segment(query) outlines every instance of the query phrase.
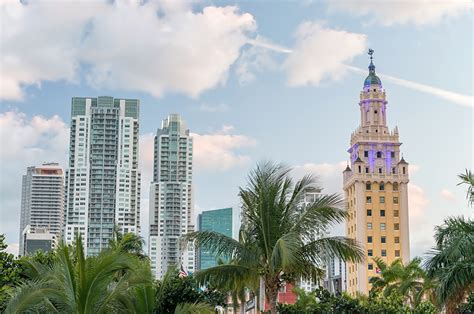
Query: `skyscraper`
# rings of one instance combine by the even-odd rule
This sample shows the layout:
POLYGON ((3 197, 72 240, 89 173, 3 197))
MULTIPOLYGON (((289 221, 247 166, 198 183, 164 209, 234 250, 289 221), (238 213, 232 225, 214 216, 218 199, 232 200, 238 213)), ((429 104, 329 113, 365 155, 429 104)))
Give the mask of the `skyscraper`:
POLYGON ((347 289, 353 296, 356 292, 367 293, 370 289, 369 279, 374 276, 378 276, 380 272, 376 267, 373 258, 378 256, 388 263, 400 257, 405 262, 410 260, 409 241, 408 202, 407 184, 409 180, 408 175, 408 163, 401 157, 400 150, 399 134, 396 126, 391 132, 387 125, 387 107, 386 94, 381 81, 375 72, 375 67, 372 61, 373 50, 369 50, 370 57, 369 74, 364 83, 363 89, 360 94, 360 126, 352 133, 349 150, 351 162, 343 173, 345 194, 348 202, 347 236, 360 242, 365 251, 365 261, 359 264, 347 263, 347 289))
POLYGON ((66 217, 65 238, 67 243, 71 243, 77 233, 81 235, 85 244, 86 255, 95 255, 108 246, 108 242, 112 238, 114 226, 124 233, 130 232, 138 234, 140 227, 140 173, 138 169, 139 113, 139 100, 133 99, 116 99, 106 96, 95 98, 73 97, 72 103, 69 160, 69 167, 66 177, 66 217))
POLYGON ((194 231, 193 216, 194 207, 192 182, 193 166, 193 142, 185 123, 178 114, 171 114, 168 118, 164 119, 161 127, 157 131, 154 141, 154 162, 153 181, 150 188, 150 226, 149 253, 152 271, 157 278, 161 278, 170 266, 175 265, 179 268, 181 267, 190 272, 194 272, 195 262, 194 249, 191 244, 185 248, 180 245, 180 237, 189 232, 194 231))
POLYGON ((48 238, 54 239, 53 244, 61 237, 64 215, 64 176, 63 169, 56 163, 46 163, 41 166, 36 166, 28 167, 26 173, 22 179, 22 193, 21 206, 20 229, 19 254, 23 255, 27 254, 25 245, 26 235, 35 233, 48 234, 48 238))
MULTIPOLYGON (((226 208, 204 211, 198 216, 198 227, 199 231, 212 231, 217 232, 232 238, 233 234, 232 235, 233 222, 232 218, 233 214, 233 211, 231 207, 226 208)), ((213 254, 205 247, 198 247, 198 257, 197 270, 206 269, 211 267, 216 266, 218 257, 213 254)))

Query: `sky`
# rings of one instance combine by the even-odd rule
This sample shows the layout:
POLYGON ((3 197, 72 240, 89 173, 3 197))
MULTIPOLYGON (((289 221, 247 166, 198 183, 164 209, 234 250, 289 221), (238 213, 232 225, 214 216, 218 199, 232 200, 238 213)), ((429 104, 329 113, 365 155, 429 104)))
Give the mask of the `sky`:
MULTIPOLYGON (((404 158, 410 163, 409 205, 411 256, 423 256, 433 244, 433 228, 450 215, 472 215, 465 199, 465 188, 458 185, 458 174, 473 166, 474 147, 473 54, 473 13, 471 1, 363 1, 189 1, 27 1, 1 0, 0 40, 0 234, 5 232, 11 253, 18 250, 21 186, 21 178, 28 166, 57 161, 67 168, 71 97, 109 96, 140 99, 140 166, 142 173, 142 236, 148 236, 148 189, 151 178, 154 134, 169 113, 181 113, 195 140, 194 164, 195 212, 238 205, 238 186, 245 186, 248 172, 261 160, 271 160, 292 167, 295 178, 309 172, 317 175, 325 193, 342 193, 342 171, 346 165, 351 132, 359 125, 359 94, 368 71, 367 49, 374 48, 374 64, 387 94, 387 118, 390 129, 398 125, 404 158)), ((343 232, 339 226, 334 232, 343 232)))

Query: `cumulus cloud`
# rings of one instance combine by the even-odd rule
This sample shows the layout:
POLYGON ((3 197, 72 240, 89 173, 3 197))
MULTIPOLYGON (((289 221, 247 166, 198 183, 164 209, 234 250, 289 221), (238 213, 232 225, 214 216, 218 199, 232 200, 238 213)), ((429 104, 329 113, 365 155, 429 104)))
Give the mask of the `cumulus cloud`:
POLYGON ((353 15, 360 16, 368 16, 371 18, 370 23, 377 23, 386 26, 390 26, 396 24, 412 24, 417 25, 434 24, 446 18, 456 16, 470 12, 472 9, 472 2, 468 0, 443 0, 445 1, 429 0, 395 1, 389 0, 375 2, 366 0, 362 1, 348 0, 343 1, 333 0, 328 1, 330 11, 339 11, 346 12, 353 15))
POLYGON ((8 244, 18 241, 21 200, 21 187, 22 175, 25 174, 28 166, 40 165, 45 162, 59 162, 62 167, 66 167, 69 138, 69 128, 57 115, 49 118, 40 116, 29 117, 23 113, 15 111, 9 111, 0 114, 0 201, 1 217, 0 221, 2 233, 6 233, 8 244))
POLYGON ((79 64, 87 65, 82 69, 88 83, 98 88, 112 88, 147 92, 158 97, 167 92, 179 92, 195 97, 204 91, 226 82, 230 66, 238 59, 241 47, 247 42, 247 34, 255 32, 256 24, 252 15, 239 12, 236 6, 217 7, 208 6, 196 13, 190 4, 161 1, 151 1, 147 2, 131 1, 67 3, 57 2, 35 2, 23 4, 19 1, 4 1, 1 6, 3 23, 10 26, 3 30, 1 38, 2 51, 1 62, 2 71, 1 75, 2 85, 0 98, 20 100, 23 96, 22 87, 34 84, 39 85, 46 80, 54 81, 59 80, 73 81, 77 79, 79 64))
POLYGON ((444 199, 448 201, 452 202, 456 200, 454 193, 447 189, 442 189, 440 193, 440 196, 444 199))
POLYGON ((224 171, 232 168, 247 165, 250 161, 250 156, 240 152, 241 149, 256 147, 256 140, 245 135, 231 134, 233 130, 233 126, 224 126, 221 130, 213 134, 203 134, 191 133, 194 141, 194 166, 197 171, 224 171))
POLYGON ((299 179, 306 175, 310 174, 315 176, 317 180, 318 185, 323 188, 326 193, 342 193, 342 173, 346 166, 346 162, 342 161, 337 163, 322 163, 318 164, 312 163, 308 163, 301 165, 297 165, 293 167, 292 174, 296 179, 299 179))
POLYGON ((289 86, 318 85, 325 80, 338 80, 342 78, 347 71, 344 63, 350 62, 356 56, 366 51, 367 43, 367 36, 363 34, 352 33, 342 30, 328 28, 320 23, 312 22, 305 22, 300 25, 295 33, 296 43, 292 53, 288 57, 283 66, 287 72, 288 76, 287 81, 289 86))

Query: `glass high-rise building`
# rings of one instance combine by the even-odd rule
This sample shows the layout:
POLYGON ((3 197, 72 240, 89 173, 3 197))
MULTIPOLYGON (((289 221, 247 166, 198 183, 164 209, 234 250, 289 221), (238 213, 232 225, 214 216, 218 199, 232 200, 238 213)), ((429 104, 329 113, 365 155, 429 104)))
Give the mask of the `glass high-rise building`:
MULTIPOLYGON (((224 208, 215 210, 203 211, 198 217, 198 225, 199 231, 212 231, 217 232, 232 238, 233 234, 232 235, 233 224, 232 215, 233 217, 232 208, 224 208)), ((218 257, 220 256, 216 256, 209 251, 206 247, 198 247, 198 258, 197 269, 206 269, 211 267, 216 266, 218 257)))
POLYGON ((40 166, 36 166, 28 167, 26 173, 22 179, 22 193, 21 206, 20 229, 19 254, 24 256, 28 253, 26 249, 25 242, 28 235, 37 233, 46 234, 54 241, 50 242, 49 250, 53 244, 61 237, 64 219, 64 173, 62 168, 56 163, 46 163, 40 166))
POLYGON ((160 278, 164 275, 170 266, 182 267, 189 272, 193 272, 195 267, 195 252, 193 246, 189 245, 185 248, 180 245, 180 237, 189 232, 194 231, 193 214, 194 209, 192 180, 193 170, 193 142, 185 123, 178 114, 172 114, 162 121, 162 126, 157 131, 154 141, 154 164, 153 181, 150 188, 150 224, 149 253, 152 271, 156 278, 160 278))
POLYGON ((117 99, 107 96, 101 96, 96 98, 73 97, 72 102, 69 159, 69 168, 66 175, 66 215, 65 238, 67 243, 73 242, 76 234, 80 234, 85 244, 86 255, 95 255, 108 245, 109 241, 112 237, 114 226, 118 227, 121 232, 126 233, 130 232, 138 234, 140 227, 140 172, 138 168, 139 134, 139 99, 117 99))

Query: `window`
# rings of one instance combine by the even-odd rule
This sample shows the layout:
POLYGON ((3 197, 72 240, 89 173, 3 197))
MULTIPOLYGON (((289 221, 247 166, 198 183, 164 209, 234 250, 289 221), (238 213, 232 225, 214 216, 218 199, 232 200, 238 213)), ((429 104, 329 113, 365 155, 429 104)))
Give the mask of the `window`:
POLYGON ((385 217, 385 210, 380 210, 380 215, 381 217, 385 217))
POLYGON ((367 196, 366 199, 366 203, 371 203, 372 201, 372 200, 371 196, 367 196))
POLYGON ((399 217, 399 210, 394 210, 394 217, 399 217))
POLYGON ((379 185, 379 190, 382 191, 383 191, 385 187, 383 182, 382 181, 379 185))
POLYGON ((377 152, 377 155, 376 153, 377 158, 382 158, 382 153, 381 152, 377 152))
POLYGON ((368 155, 368 151, 364 151, 364 157, 368 157, 369 153, 368 155))
POLYGON ((373 256, 373 251, 374 250, 370 249, 368 251, 368 256, 373 256))
POLYGON ((399 223, 395 223, 394 226, 394 230, 399 230, 400 228, 399 223))
POLYGON ((380 229, 382 230, 386 230, 386 224, 384 223, 380 223, 380 229))
POLYGON ((395 152, 392 151, 391 154, 391 158, 394 158, 395 156, 395 152))
POLYGON ((369 173, 369 168, 367 166, 365 169, 365 173, 369 173))
POLYGON ((394 166, 392 169, 392 174, 396 174, 396 169, 394 166))
POLYGON ((395 250, 395 257, 400 257, 400 250, 395 250))
POLYGON ((384 196, 380 196, 379 198, 379 202, 382 204, 383 203, 385 203, 385 197, 384 196))
POLYGON ((368 230, 372 230, 372 223, 367 223, 367 228, 368 230))
POLYGON ((386 250, 384 249, 381 250, 381 255, 382 257, 386 257, 386 250))
POLYGON ((399 204, 399 200, 398 197, 393 197, 393 203, 395 204, 399 204))
POLYGON ((394 183, 393 184, 393 191, 398 191, 398 183, 396 182, 394 183))
POLYGON ((361 166, 359 164, 358 169, 358 173, 361 173, 361 166))
POLYGON ((402 169, 402 173, 405 174, 406 174, 406 169, 404 166, 402 169))
POLYGON ((371 190, 371 184, 372 183, 368 182, 366 184, 366 190, 371 190))
POLYGON ((398 243, 396 244, 400 243, 400 238, 399 237, 395 237, 394 239, 394 243, 398 243))
POLYGON ((383 236, 381 238, 381 243, 386 243, 386 238, 387 237, 383 236))
POLYGON ((367 216, 372 216, 372 210, 371 209, 367 209, 367 216))
POLYGON ((378 168, 379 175, 380 174, 382 174, 382 168, 378 168))
POLYGON ((370 243, 372 243, 372 236, 368 236, 367 238, 367 242, 370 243))
POLYGON ((368 265, 368 270, 372 270, 373 269, 373 265, 374 264, 370 263, 368 265))

